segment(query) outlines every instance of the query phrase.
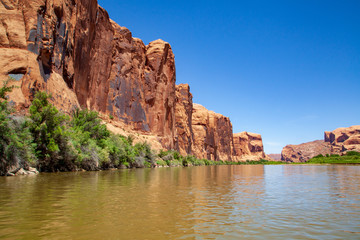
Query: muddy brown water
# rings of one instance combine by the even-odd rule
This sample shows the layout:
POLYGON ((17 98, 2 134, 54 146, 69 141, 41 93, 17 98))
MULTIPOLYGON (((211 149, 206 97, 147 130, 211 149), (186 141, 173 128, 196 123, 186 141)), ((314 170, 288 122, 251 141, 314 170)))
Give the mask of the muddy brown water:
POLYGON ((342 165, 286 165, 248 166, 207 166, 201 167, 142 169, 94 172, 40 174, 36 176, 0 177, 0 239, 328 239, 360 239, 360 166, 342 165))

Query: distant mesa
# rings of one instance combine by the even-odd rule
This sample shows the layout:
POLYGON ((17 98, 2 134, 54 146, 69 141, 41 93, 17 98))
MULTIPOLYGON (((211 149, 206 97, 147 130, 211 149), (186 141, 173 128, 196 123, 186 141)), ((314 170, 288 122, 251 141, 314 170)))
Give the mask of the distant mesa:
POLYGON ((326 131, 324 134, 324 140, 319 140, 311 142, 301 144, 297 145, 288 145, 283 148, 281 155, 281 160, 289 162, 305 162, 310 159, 320 154, 324 155, 329 154, 337 154, 342 155, 349 151, 356 151, 360 152, 360 125, 343 128, 339 128, 333 131, 326 131))
POLYGON ((277 161, 281 161, 281 154, 268 154, 268 158, 269 156, 272 160, 277 161))

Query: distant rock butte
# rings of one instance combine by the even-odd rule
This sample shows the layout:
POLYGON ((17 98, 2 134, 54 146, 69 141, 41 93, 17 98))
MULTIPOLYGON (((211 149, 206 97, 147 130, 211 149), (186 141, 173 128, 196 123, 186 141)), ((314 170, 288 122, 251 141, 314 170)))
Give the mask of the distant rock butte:
POLYGON ((324 155, 329 154, 337 154, 341 155, 349 151, 356 151, 360 152, 360 125, 344 128, 339 128, 333 131, 326 131, 324 134, 324 140, 319 140, 307 143, 296 145, 288 145, 284 147, 282 151, 281 158, 283 161, 294 162, 304 162, 315 156, 320 154, 324 155))
POLYGON ((249 133, 235 139, 232 132, 232 125, 229 118, 208 110, 200 105, 193 104, 189 86, 185 84, 176 86, 175 60, 170 44, 159 39, 146 45, 139 39, 133 38, 130 31, 109 19, 108 13, 98 5, 96 0, 2 0, 0 4, 0 80, 4 81, 10 76, 14 78, 9 84, 18 86, 10 95, 10 99, 15 103, 18 110, 26 110, 30 105, 36 91, 41 90, 53 94, 52 102, 59 108, 68 113, 75 107, 82 106, 99 112, 112 131, 140 135, 139 139, 149 141, 155 148, 176 149, 183 155, 192 154, 199 158, 235 161, 265 157, 262 146, 261 136, 249 133))
POLYGON ((324 134, 324 140, 331 145, 331 152, 337 154, 349 151, 356 151, 360 152, 360 125, 356 125, 346 128, 339 128, 335 130, 330 132, 326 131, 324 134))
POLYGON ((273 160, 276 161, 281 161, 281 154, 268 154, 267 156, 273 160))
POLYGON ((263 159, 267 158, 267 157, 264 152, 262 140, 262 138, 260 134, 251 133, 247 132, 240 132, 242 133, 237 133, 233 135, 234 141, 234 149, 235 155, 237 160, 256 160, 263 159))
POLYGON ((283 161, 292 162, 305 162, 311 158, 312 158, 320 154, 324 155, 329 154, 331 153, 331 149, 330 145, 322 140, 317 140, 315 141, 301 144, 297 145, 288 145, 284 147, 281 154, 281 158, 283 161))

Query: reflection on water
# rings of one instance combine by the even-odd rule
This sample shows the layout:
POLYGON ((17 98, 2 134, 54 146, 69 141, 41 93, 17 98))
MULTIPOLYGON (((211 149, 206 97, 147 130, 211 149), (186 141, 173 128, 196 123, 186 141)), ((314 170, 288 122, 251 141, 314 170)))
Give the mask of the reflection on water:
POLYGON ((230 239, 360 239, 360 166, 333 165, 329 166, 288 165, 280 166, 222 166, 179 168, 168 168, 76 173, 44 174, 32 176, 0 178, 0 239, 6 239, 230 239))

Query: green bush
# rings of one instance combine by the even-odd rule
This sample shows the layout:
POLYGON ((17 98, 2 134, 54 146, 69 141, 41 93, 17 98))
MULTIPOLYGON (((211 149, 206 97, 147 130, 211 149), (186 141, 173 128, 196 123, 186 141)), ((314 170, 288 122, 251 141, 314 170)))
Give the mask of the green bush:
POLYGON ((129 156, 131 151, 131 146, 130 146, 125 138, 119 135, 117 135, 111 134, 108 138, 101 140, 100 146, 108 151, 109 155, 109 167, 118 167, 126 162, 130 162, 131 160, 129 156))
POLYGON ((360 153, 355 151, 348 151, 346 154, 346 156, 356 156, 360 157, 360 153))
POLYGON ((0 175, 4 175, 12 168, 22 167, 25 168, 31 163, 35 161, 34 146, 32 143, 32 137, 29 131, 29 122, 24 117, 20 117, 12 116, 13 110, 9 105, 7 98, 7 93, 11 92, 14 87, 7 87, 8 81, 5 81, 3 86, 0 90, 0 175))
POLYGON ((103 139, 105 139, 110 136, 110 132, 107 129, 105 124, 101 124, 101 121, 99 117, 98 118, 98 113, 94 111, 90 111, 86 109, 79 109, 77 108, 72 111, 72 115, 71 126, 76 129, 78 129, 83 132, 88 132, 91 138, 92 138, 99 141, 103 139))
POLYGON ((139 143, 135 144, 133 150, 134 148, 135 163, 134 167, 155 167, 155 155, 152 151, 149 144, 145 142, 146 143, 139 143), (139 163, 142 162, 141 164, 139 163))
POLYGON ((49 101, 50 95, 44 92, 37 92, 30 108, 30 118, 32 122, 30 125, 30 130, 33 136, 36 147, 37 165, 40 171, 70 171, 76 169, 75 163, 76 157, 75 153, 70 145, 69 137, 70 133, 67 124, 69 120, 67 116, 57 110, 49 101))
POLYGON ((158 158, 158 160, 157 158, 155 162, 157 166, 162 166, 163 167, 168 166, 168 163, 163 160, 164 159, 158 158))

